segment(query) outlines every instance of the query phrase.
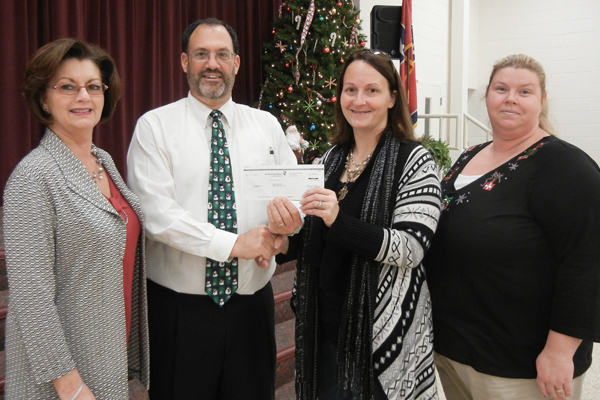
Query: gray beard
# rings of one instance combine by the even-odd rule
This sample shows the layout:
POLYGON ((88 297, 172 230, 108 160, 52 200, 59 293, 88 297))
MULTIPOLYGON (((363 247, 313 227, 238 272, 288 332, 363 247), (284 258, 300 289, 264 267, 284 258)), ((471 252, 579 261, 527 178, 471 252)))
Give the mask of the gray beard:
POLYGON ((230 80, 224 78, 220 86, 214 85, 203 85, 201 79, 202 78, 195 79, 195 77, 187 73, 187 78, 190 89, 193 93, 201 97, 212 99, 220 99, 224 97, 226 93, 230 93, 233 87, 235 80, 235 75, 232 75, 230 80))

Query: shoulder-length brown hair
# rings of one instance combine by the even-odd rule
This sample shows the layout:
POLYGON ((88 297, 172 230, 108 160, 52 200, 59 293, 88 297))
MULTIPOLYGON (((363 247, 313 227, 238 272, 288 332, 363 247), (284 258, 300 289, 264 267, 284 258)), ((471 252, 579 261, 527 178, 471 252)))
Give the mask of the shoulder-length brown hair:
POLYGON ((416 141, 403 86, 400 80, 399 75, 393 63, 387 54, 374 50, 368 50, 360 50, 352 54, 345 60, 344 65, 338 77, 336 93, 337 100, 335 106, 336 131, 329 140, 332 145, 348 143, 354 141, 353 129, 344 116, 341 107, 341 97, 343 92, 344 78, 347 69, 350 64, 355 61, 363 61, 367 63, 379 72, 387 81, 389 85, 390 95, 397 97, 393 107, 388 110, 388 114, 387 125, 384 131, 390 130, 396 138, 402 142, 410 140, 416 141))
POLYGON ((41 122, 46 125, 51 124, 53 120, 52 116, 43 110, 40 101, 43 97, 51 79, 56 73, 64 61, 70 59, 89 60, 96 64, 100 70, 102 82, 109 87, 104 93, 104 105, 101 116, 100 122, 107 121, 112 115, 121 96, 121 81, 114 61, 105 51, 100 48, 77 39, 65 38, 51 42, 38 49, 29 62, 25 73, 24 96, 33 115, 41 122))

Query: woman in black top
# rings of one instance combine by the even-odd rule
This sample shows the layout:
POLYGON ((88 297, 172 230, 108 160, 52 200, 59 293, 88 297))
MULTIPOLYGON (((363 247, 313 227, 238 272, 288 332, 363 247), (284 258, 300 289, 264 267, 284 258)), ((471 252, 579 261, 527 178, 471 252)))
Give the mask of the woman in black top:
MULTIPOLYGON (((278 257, 278 263, 297 258, 296 294, 293 300, 296 313, 296 386, 298 399, 437 399, 437 391, 434 374, 430 299, 421 261, 436 228, 439 211, 439 184, 434 163, 429 153, 415 141, 400 79, 388 55, 375 51, 361 50, 348 57, 338 78, 336 111, 337 133, 330 141, 336 145, 324 155, 325 187, 306 191, 300 207, 307 216, 301 233, 292 237, 284 247, 287 257, 278 257)), ((269 206, 270 226, 278 235, 293 232, 298 223, 297 213, 291 204, 277 200, 269 206)))
POLYGON ((494 67, 486 93, 486 103, 493 132, 493 141, 465 150, 442 182, 442 214, 439 227, 425 262, 432 293, 436 362, 448 399, 528 399, 550 397, 554 399, 579 398, 583 379, 572 380, 585 372, 591 363, 592 342, 600 340, 600 171, 595 162, 579 149, 551 135, 547 120, 545 77, 541 64, 529 57, 517 54, 500 60, 494 67))

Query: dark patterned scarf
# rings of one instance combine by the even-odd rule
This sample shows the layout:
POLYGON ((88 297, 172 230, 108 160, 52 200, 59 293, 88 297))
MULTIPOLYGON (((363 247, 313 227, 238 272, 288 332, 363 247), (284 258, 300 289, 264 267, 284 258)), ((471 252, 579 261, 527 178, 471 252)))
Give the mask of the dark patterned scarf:
MULTIPOLYGON (((373 370, 372 345, 375 300, 381 264, 354 254, 351 259, 349 289, 342 314, 339 336, 338 361, 340 368, 339 385, 345 389, 350 388, 354 399, 372 399, 375 387, 375 375, 373 370)), ((318 288, 318 271, 313 267, 319 263, 323 248, 323 231, 325 226, 321 218, 307 217, 305 222, 301 255, 297 262, 296 292, 293 303, 296 313, 296 390, 298 399, 313 400, 317 398, 316 382, 317 378, 318 288)), ((384 227, 390 227, 392 216, 389 205, 396 190, 393 186, 397 160, 401 143, 389 132, 383 136, 381 147, 372 161, 373 166, 361 212, 360 220, 384 227)), ((325 181, 344 164, 349 150, 349 146, 335 146, 324 156, 325 172, 325 181)))

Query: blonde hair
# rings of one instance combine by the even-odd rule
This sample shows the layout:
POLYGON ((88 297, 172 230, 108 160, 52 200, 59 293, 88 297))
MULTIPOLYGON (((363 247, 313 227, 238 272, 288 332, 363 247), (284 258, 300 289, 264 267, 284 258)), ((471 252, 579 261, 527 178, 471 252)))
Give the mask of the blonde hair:
MULTIPOLYGON (((510 55, 497 61, 493 67, 485 94, 487 96, 492 80, 497 72, 505 68, 526 69, 536 74, 538 77, 543 97, 547 94, 546 89, 546 75, 542 66, 538 61, 531 57, 523 54, 517 54, 513 55, 510 55)), ((548 103, 546 100, 539 118, 539 127, 548 133, 554 135, 552 125, 549 120, 548 103)))

